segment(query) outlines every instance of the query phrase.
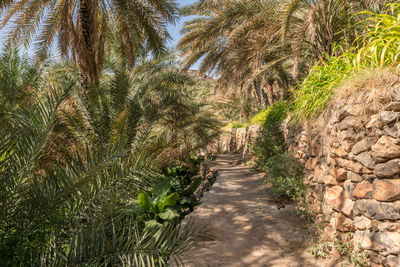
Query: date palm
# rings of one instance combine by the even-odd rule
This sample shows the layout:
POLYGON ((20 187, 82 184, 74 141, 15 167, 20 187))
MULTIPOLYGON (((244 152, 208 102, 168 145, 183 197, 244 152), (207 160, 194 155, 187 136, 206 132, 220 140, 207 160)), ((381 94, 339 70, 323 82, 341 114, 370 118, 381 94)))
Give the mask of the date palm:
POLYGON ((73 58, 79 67, 81 79, 82 94, 87 97, 89 86, 98 82, 101 73, 105 50, 105 41, 110 34, 117 35, 118 45, 121 52, 129 64, 133 64, 139 50, 145 50, 154 54, 158 54, 164 50, 164 41, 169 37, 165 27, 167 22, 173 22, 176 17, 177 7, 174 0, 153 0, 149 1, 137 0, 55 0, 0 0, 0 5, 3 9, 3 18, 0 27, 4 28, 8 25, 10 31, 9 42, 14 43, 22 43, 26 46, 34 45, 37 58, 43 60, 47 55, 53 43, 58 41, 58 48, 64 58, 73 58))
POLYGON ((205 72, 217 72, 222 84, 228 84, 230 88, 240 88, 245 94, 250 86, 258 101, 263 106, 265 102, 274 103, 272 85, 278 80, 291 80, 285 73, 288 65, 287 46, 280 41, 281 22, 280 17, 280 11, 284 6, 281 1, 269 0, 245 0, 221 1, 203 0, 198 3, 183 9, 185 15, 196 15, 197 17, 186 24, 181 32, 185 35, 180 42, 179 47, 185 56, 184 67, 187 68, 193 65, 196 61, 201 60, 200 71, 205 72), (267 89, 267 102, 264 96, 264 89, 267 89))

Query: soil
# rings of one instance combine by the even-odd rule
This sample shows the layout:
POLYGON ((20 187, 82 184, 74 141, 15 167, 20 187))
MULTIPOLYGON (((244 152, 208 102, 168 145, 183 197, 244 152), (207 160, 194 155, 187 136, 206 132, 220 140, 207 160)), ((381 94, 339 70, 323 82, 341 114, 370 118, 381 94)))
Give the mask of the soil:
POLYGON ((225 266, 229 267, 240 266, 283 266, 296 267, 300 266, 309 267, 317 266, 322 267, 338 266, 334 260, 315 259, 312 255, 307 252, 312 235, 307 224, 301 217, 297 216, 293 205, 277 205, 264 183, 264 174, 256 172, 245 166, 235 166, 231 163, 236 162, 237 158, 233 153, 226 155, 218 155, 212 167, 219 169, 219 175, 211 190, 204 195, 199 206, 189 215, 185 218, 185 222, 195 219, 196 227, 206 227, 213 239, 197 240, 195 248, 185 253, 185 266, 201 267, 212 266, 225 266))

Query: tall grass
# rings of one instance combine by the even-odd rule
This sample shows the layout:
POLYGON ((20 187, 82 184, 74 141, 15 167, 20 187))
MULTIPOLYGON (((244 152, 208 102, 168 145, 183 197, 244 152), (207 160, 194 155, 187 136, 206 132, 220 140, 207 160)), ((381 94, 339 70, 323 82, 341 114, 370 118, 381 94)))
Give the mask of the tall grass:
POLYGON ((400 43, 400 4, 391 4, 387 6, 387 12, 382 14, 377 14, 370 12, 363 12, 357 15, 368 15, 369 17, 361 22, 366 32, 356 41, 360 44, 355 48, 351 48, 340 56, 336 57, 332 57, 325 62, 321 62, 312 68, 309 74, 297 89, 293 103, 293 111, 291 114, 292 122, 299 122, 311 119, 319 114, 326 106, 332 98, 340 83, 348 78, 357 71, 368 68, 373 68, 386 66, 399 67, 400 43))

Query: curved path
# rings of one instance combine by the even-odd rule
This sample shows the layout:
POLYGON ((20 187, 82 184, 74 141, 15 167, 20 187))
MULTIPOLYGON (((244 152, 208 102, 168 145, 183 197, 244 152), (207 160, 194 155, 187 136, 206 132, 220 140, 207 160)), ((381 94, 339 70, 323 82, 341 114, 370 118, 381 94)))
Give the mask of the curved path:
POLYGON ((229 267, 240 266, 288 266, 292 267, 297 266, 311 267, 316 266, 335 266, 325 261, 317 260, 307 252, 309 236, 304 222, 296 215, 293 206, 288 206, 279 210, 263 184, 263 173, 256 173, 247 167, 231 165, 235 160, 235 155, 218 155, 213 167, 219 169, 219 175, 211 190, 204 195, 199 206, 185 220, 196 218, 195 224, 201 227, 206 226, 214 240, 207 240, 199 241, 194 249, 185 253, 185 266, 201 267, 212 266, 225 266, 229 267))

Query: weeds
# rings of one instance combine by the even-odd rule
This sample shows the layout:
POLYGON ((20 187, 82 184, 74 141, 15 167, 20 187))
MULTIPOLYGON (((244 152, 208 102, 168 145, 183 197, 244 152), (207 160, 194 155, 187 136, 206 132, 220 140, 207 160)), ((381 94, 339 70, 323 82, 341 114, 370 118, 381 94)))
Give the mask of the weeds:
POLYGON ((328 242, 324 242, 320 244, 315 244, 310 247, 307 251, 312 254, 315 258, 322 258, 324 259, 329 258, 331 249, 332 249, 329 243, 328 242))
POLYGON ((341 234, 336 233, 335 236, 334 246, 341 256, 343 257, 350 263, 354 266, 362 267, 366 267, 369 266, 368 262, 368 258, 369 256, 363 249, 359 243, 357 247, 358 248, 354 248, 352 241, 352 234, 350 233, 344 236, 339 235, 341 234))

